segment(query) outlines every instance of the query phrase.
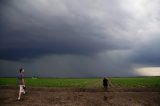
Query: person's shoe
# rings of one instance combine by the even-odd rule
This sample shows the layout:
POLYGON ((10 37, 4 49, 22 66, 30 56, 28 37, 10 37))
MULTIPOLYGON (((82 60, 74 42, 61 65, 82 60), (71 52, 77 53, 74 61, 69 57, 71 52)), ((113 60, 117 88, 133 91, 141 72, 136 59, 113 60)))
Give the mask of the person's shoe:
POLYGON ((17 100, 20 101, 20 97, 19 96, 17 100))
POLYGON ((26 92, 23 92, 23 95, 26 95, 26 92))

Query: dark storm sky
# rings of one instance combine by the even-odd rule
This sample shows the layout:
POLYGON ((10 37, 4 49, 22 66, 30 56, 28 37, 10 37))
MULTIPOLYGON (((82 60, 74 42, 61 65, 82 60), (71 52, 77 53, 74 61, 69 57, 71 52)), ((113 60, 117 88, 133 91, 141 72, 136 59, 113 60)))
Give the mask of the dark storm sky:
MULTIPOLYGON (((160 54, 159 56, 160 49, 159 45, 160 37, 160 29, 159 31, 160 23, 160 2, 157 0, 109 0, 77 0, 79 1, 71 0, 1 0, 0 3, 0 76, 11 76, 15 75, 19 67, 24 67, 26 71, 26 75, 31 76, 36 75, 41 76, 64 77, 86 77, 119 76, 131 76, 144 75, 138 71, 138 69, 148 67, 160 67, 160 54)), ((160 75, 160 70, 159 72, 155 75, 160 75)))

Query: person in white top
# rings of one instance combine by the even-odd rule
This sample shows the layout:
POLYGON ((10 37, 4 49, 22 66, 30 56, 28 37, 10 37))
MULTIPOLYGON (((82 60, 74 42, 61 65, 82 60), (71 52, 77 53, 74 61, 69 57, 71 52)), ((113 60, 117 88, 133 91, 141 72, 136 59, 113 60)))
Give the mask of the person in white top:
POLYGON ((22 99, 21 98, 22 93, 25 94, 26 92, 25 91, 25 87, 24 74, 24 69, 22 68, 19 69, 18 79, 19 87, 19 91, 18 100, 22 99))

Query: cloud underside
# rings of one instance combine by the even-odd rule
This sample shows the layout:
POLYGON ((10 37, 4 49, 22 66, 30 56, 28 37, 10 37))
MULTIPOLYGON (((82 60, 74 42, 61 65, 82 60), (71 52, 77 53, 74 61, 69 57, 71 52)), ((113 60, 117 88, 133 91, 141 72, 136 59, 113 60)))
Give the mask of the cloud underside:
MULTIPOLYGON (((158 0, 141 0, 137 1, 127 0, 128 1, 123 0, 119 1, 113 0, 104 0, 100 1, 96 0, 74 1, 63 0, 59 1, 53 0, 23 0, 25 1, 13 0, 9 1, 1 0, 0 3, 0 59, 2 64, 1 69, 5 62, 3 61, 22 62, 25 64, 24 60, 31 61, 35 61, 31 64, 37 64, 39 60, 43 59, 47 61, 51 61, 55 64, 57 63, 52 61, 62 60, 66 62, 60 65, 63 67, 67 67, 66 69, 77 70, 86 70, 90 73, 95 71, 88 71, 91 70, 96 70, 101 69, 103 74, 105 70, 131 70, 135 66, 154 66, 158 67, 160 64, 160 57, 158 53, 160 52, 159 45, 160 35, 159 26, 160 28, 159 13, 160 13, 158 0), (74 65, 78 68, 69 66, 69 63, 74 63, 76 61, 74 65), (95 66, 96 64, 99 65, 97 69, 95 66), (92 58, 89 62, 87 58, 92 58), (99 63, 103 64, 101 68, 99 63), (82 55, 83 61, 80 60, 82 55), (81 62, 85 63, 82 66, 81 62), (68 57, 65 56, 70 56, 70 60, 68 57), (60 58, 56 58, 57 55, 60 58), (90 64, 94 61, 94 64, 90 64), (89 68, 87 67, 95 67, 93 68, 89 68), (79 67, 84 67, 83 69, 79 67)), ((51 67, 51 69, 59 70, 57 68, 51 67)), ((96 73, 100 76, 100 71, 96 73)), ((130 75, 134 72, 129 71, 130 75)), ((125 71, 121 73, 128 73, 125 71)), ((116 71, 111 73, 118 72, 116 71)), ((65 68, 61 69, 65 70, 65 68)))

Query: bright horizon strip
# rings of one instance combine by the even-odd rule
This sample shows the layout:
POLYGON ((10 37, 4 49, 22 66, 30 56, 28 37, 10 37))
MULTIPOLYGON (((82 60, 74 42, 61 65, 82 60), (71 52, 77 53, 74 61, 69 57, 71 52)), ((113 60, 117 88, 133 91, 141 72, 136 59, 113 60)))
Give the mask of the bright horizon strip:
POLYGON ((160 76, 160 67, 142 67, 144 68, 140 68, 136 69, 136 72, 141 75, 144 76, 160 76))

